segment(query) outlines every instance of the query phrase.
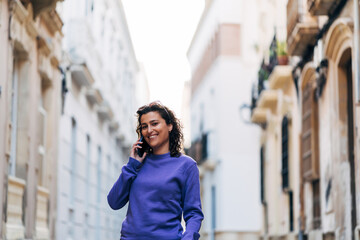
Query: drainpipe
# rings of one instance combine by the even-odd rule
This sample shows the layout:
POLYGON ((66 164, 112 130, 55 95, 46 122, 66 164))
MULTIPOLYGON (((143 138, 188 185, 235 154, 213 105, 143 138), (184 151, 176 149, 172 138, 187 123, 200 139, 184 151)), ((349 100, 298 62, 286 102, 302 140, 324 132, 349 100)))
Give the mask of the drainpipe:
POLYGON ((355 87, 356 105, 360 100, 360 88, 359 90, 360 84, 360 79, 359 74, 360 64, 359 60, 360 56, 359 47, 359 5, 358 0, 353 0, 354 8, 354 60, 355 64, 354 73, 355 83, 355 87))

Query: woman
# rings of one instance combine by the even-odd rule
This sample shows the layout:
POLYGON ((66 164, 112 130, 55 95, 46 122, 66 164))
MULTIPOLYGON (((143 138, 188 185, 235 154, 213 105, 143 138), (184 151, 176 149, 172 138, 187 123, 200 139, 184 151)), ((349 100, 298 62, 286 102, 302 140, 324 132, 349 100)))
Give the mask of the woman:
POLYGON ((137 132, 139 137, 143 136, 143 141, 138 140, 133 145, 130 153, 129 162, 122 168, 122 172, 110 191, 108 195, 108 202, 111 208, 115 210, 122 208, 128 201, 129 203, 126 217, 122 225, 121 240, 196 240, 200 238, 199 231, 203 217, 201 208, 200 193, 199 172, 196 163, 192 158, 180 153, 183 137, 181 126, 179 121, 171 110, 157 102, 153 102, 138 109, 137 114, 138 121, 137 132), (186 223, 186 229, 184 233, 181 224, 182 214, 186 223), (144 154, 140 158, 139 154, 141 150, 144 154))

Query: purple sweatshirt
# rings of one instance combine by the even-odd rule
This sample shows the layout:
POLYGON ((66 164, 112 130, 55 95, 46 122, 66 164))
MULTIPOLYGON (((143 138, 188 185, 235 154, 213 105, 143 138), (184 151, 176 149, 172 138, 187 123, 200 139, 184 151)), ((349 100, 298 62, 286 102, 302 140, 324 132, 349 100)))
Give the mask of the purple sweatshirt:
POLYGON ((191 158, 185 155, 178 157, 172 157, 168 154, 158 155, 151 154, 141 163, 135 159, 130 157, 128 164, 122 168, 122 172, 110 191, 107 198, 109 204, 112 209, 116 210, 121 208, 129 201, 128 209, 126 217, 122 225, 121 236, 121 240, 197 240, 201 236, 198 234, 203 218, 203 214, 201 209, 199 172, 195 161, 191 158), (186 230, 184 233, 181 224, 181 219, 182 213, 186 224, 186 230))

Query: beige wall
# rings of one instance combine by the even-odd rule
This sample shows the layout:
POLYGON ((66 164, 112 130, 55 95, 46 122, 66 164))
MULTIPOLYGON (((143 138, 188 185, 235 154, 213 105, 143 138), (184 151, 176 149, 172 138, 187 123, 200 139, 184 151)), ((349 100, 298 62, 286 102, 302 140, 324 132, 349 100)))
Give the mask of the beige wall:
POLYGON ((261 146, 264 150, 263 154, 264 158, 263 165, 264 193, 263 214, 263 223, 261 236, 265 238, 278 238, 287 237, 292 238, 299 232, 300 184, 299 176, 300 162, 299 158, 300 145, 299 141, 300 129, 300 124, 299 107, 297 98, 297 94, 291 73, 292 67, 287 65, 277 65, 273 70, 268 79, 268 83, 269 87, 262 91, 257 101, 256 108, 253 110, 252 121, 261 124, 262 128, 261 146), (282 163, 282 121, 286 115, 288 122, 288 187, 283 190, 282 163), (292 219, 290 219, 290 215, 291 203, 292 203, 292 219), (292 230, 290 230, 291 222, 293 223, 292 230), (292 202, 289 201, 292 193, 292 202))
MULTIPOLYGON (((315 50, 315 61, 308 63, 317 67, 318 63, 316 58, 327 59, 329 64, 326 83, 321 96, 318 100, 319 118, 319 143, 320 177, 321 215, 321 227, 320 231, 313 229, 312 222, 312 197, 312 188, 310 182, 304 182, 304 197, 305 231, 311 239, 321 239, 323 234, 332 233, 336 239, 351 239, 351 235, 353 231, 351 224, 351 197, 352 193, 350 185, 351 177, 350 173, 351 169, 349 161, 348 141, 349 125, 348 127, 347 98, 350 94, 347 91, 345 74, 341 72, 340 67, 346 58, 347 50, 350 58, 350 54, 353 50, 353 38, 352 1, 348 1, 339 18, 334 21, 322 40, 324 44, 315 50)), ((355 166, 359 165, 356 160, 358 155, 356 136, 355 134, 355 166)), ((300 80, 300 84, 307 80, 303 69, 303 76, 300 80)), ((353 100, 355 95, 354 92, 355 81, 353 77, 353 100)), ((355 167, 356 177, 358 182, 359 174, 355 167)), ((356 118, 355 106, 354 108, 354 121, 356 118)), ((354 131, 357 124, 356 120, 354 123, 354 131)))
POLYGON ((58 67, 61 56, 61 43, 62 35, 61 31, 62 23, 56 12, 50 9, 41 12, 37 12, 38 16, 33 21, 33 14, 31 4, 25 6, 18 0, 9 2, 2 0, 0 4, 1 31, 0 38, 1 53, 7 53, 0 55, 0 72, 5 73, 0 75, 0 84, 2 91, 0 98, 1 111, 6 113, 0 116, 0 156, 7 161, 0 161, 0 187, 0 197, 2 201, 2 207, 0 211, 1 219, 6 214, 6 223, 2 222, 0 236, 7 239, 29 238, 50 239, 53 234, 52 226, 56 215, 56 162, 58 133, 57 133, 60 108, 61 74, 58 67), (8 172, 11 147, 12 129, 16 129, 16 145, 16 163, 15 174, 8 172), (17 124, 12 124, 11 114, 16 108, 12 108, 12 86, 16 78, 18 83, 17 92, 14 98, 18 100, 17 109, 17 124), (46 132, 46 141, 42 141, 43 132, 46 132), (45 110, 41 112, 38 108, 42 105, 45 110), (9 15, 11 15, 11 24, 8 24, 9 15), (41 181, 38 180, 41 174, 41 181), (48 212, 48 203, 50 207, 48 212))
MULTIPOLYGON (((2 0, 0 2, 0 53, 0 85, 1 89, 0 98, 0 112, 5 113, 8 111, 7 79, 8 77, 7 73, 8 73, 7 55, 9 47, 8 36, 7 34, 4 34, 8 25, 9 14, 8 13, 8 1, 2 0)), ((4 231, 4 211, 4 204, 6 196, 6 176, 7 166, 6 164, 8 159, 6 153, 6 147, 7 137, 6 133, 7 119, 7 114, 1 114, 0 121, 0 198, 2 203, 3 203, 0 209, 0 217, 1 221, 0 232, 0 238, 2 238, 4 231)))

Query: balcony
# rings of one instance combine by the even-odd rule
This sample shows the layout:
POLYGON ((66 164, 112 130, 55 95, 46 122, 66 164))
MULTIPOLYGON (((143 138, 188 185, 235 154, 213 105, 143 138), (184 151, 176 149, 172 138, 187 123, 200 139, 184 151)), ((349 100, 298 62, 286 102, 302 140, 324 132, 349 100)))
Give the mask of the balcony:
POLYGON ((287 41, 288 51, 289 55, 298 56, 302 56, 305 52, 309 46, 314 46, 316 42, 316 36, 319 31, 318 24, 316 18, 311 16, 310 13, 302 6, 306 6, 306 0, 289 0, 287 6, 287 41))
POLYGON ((328 15, 335 7, 340 1, 341 0, 308 0, 307 3, 308 11, 313 15, 319 16, 320 15, 328 15))
POLYGON ((251 122, 254 123, 259 124, 263 124, 267 122, 269 118, 270 112, 270 110, 263 108, 258 107, 254 109, 251 116, 251 122))
POLYGON ((98 89, 90 88, 88 89, 87 89, 85 94, 88 101, 91 105, 98 104, 102 103, 103 99, 103 98, 99 90, 98 89))
POLYGON ((268 82, 269 80, 269 87, 272 89, 284 89, 292 83, 292 66, 287 65, 285 66, 276 66, 269 77, 268 82))
POLYGON ((109 129, 112 133, 113 132, 118 130, 120 125, 119 124, 118 122, 114 120, 115 121, 112 121, 109 125, 109 129))
POLYGON ((287 88, 292 84, 292 76, 291 74, 292 70, 292 66, 283 66, 277 65, 273 70, 267 80, 269 85, 268 89, 261 91, 259 96, 252 108, 251 122, 259 124, 263 124, 267 122, 270 117, 271 113, 276 113, 278 105, 278 102, 280 98, 281 91, 285 93, 287 92, 287 88))
POLYGON ((36 239, 50 239, 50 237, 48 225, 48 218, 49 220, 48 212, 49 192, 47 189, 39 186, 37 190, 37 195, 36 222, 36 239))
POLYGON ((83 64, 75 64, 71 65, 70 69, 71 73, 72 79, 78 86, 83 86, 88 87, 92 85, 95 81, 93 77, 93 76, 85 63, 81 63, 83 64))
POLYGON ((33 0, 31 1, 33 8, 34 18, 39 15, 43 11, 55 8, 56 4, 58 0, 33 0))
POLYGON ((23 216, 23 204, 25 184, 25 180, 17 178, 13 176, 9 176, 8 181, 8 190, 7 207, 6 216, 7 214, 6 229, 6 239, 25 239, 24 233, 23 216))
POLYGON ((60 16, 59 15, 54 8, 52 10, 44 12, 42 15, 42 17, 44 20, 44 22, 49 30, 50 30, 51 34, 55 34, 57 32, 61 32, 63 25, 63 23, 60 16))
POLYGON ((261 94, 257 103, 257 107, 262 108, 268 109, 272 112, 270 113, 276 113, 277 111, 277 109, 279 97, 280 92, 278 90, 274 90, 271 89, 264 91, 261 94))
POLYGON ((254 86, 252 90, 251 115, 251 122, 259 124, 265 124, 270 119, 271 113, 276 113, 278 106, 278 102, 281 92, 279 89, 286 92, 287 88, 291 83, 292 77, 292 67, 288 63, 288 59, 287 46, 285 41, 278 41, 275 34, 269 48, 269 58, 267 61, 263 60, 258 73, 258 80, 257 85, 254 86))
POLYGON ((110 120, 112 119, 114 115, 113 112, 110 107, 107 103, 102 103, 102 104, 97 106, 97 111, 96 109, 99 118, 100 118, 101 121, 110 120))

